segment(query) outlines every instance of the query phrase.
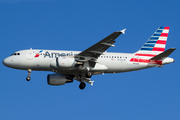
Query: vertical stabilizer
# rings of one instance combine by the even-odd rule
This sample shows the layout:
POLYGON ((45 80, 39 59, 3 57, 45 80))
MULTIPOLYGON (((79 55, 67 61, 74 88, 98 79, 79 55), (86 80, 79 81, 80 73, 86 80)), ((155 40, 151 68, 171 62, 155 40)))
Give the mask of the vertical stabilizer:
POLYGON ((142 46, 138 52, 136 52, 136 56, 146 56, 153 57, 163 52, 164 52, 165 48, 168 35, 169 31, 169 28, 171 27, 159 27, 154 33, 143 46, 142 46))

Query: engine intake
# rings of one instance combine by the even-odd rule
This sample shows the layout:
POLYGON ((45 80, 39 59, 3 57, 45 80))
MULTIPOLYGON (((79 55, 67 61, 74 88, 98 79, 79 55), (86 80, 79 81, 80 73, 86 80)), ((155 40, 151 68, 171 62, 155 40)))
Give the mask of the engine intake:
POLYGON ((69 78, 66 77, 66 76, 58 74, 48 74, 47 77, 47 83, 50 85, 56 85, 54 86, 61 85, 65 85, 63 84, 67 83, 73 82, 73 79, 69 78))

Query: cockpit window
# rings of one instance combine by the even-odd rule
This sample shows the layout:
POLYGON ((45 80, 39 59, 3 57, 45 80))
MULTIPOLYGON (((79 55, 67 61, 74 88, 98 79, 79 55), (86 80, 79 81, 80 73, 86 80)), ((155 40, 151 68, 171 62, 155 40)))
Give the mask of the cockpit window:
POLYGON ((20 53, 14 53, 10 56, 15 55, 20 55, 20 53))

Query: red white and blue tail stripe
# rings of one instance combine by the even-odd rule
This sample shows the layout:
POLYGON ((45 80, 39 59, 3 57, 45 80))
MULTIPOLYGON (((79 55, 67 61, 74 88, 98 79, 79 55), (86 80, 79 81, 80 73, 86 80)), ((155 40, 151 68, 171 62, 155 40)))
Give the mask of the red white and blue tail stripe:
POLYGON ((162 52, 164 52, 165 48, 168 35, 169 31, 169 27, 159 27, 156 31, 148 40, 137 53, 137 54, 140 53, 154 53, 156 55, 162 52))
MULTIPOLYGON (((169 31, 169 28, 171 27, 159 27, 154 33, 148 40, 140 49, 140 50, 135 53, 135 57, 136 55, 139 59, 138 60, 139 62, 143 61, 141 62, 145 61, 143 62, 148 63, 150 58, 154 57, 159 54, 163 52, 164 52, 165 48, 168 35, 169 31)), ((134 61, 134 59, 130 60, 133 61, 134 61)))

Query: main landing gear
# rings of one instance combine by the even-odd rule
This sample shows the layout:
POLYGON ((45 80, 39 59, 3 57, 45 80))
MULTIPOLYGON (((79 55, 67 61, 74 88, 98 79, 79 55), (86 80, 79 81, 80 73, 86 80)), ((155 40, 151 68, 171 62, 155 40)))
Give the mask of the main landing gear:
POLYGON ((92 73, 91 72, 87 72, 86 75, 87 78, 91 78, 92 77, 92 73))
POLYGON ((87 85, 83 82, 81 82, 79 86, 79 87, 82 91, 86 86, 87 85))
POLYGON ((30 81, 31 77, 30 78, 31 73, 31 69, 28 69, 28 76, 26 78, 27 81, 30 81))
POLYGON ((78 77, 78 81, 80 81, 81 82, 79 86, 79 87, 82 91, 86 86, 85 82, 88 83, 90 83, 92 86, 94 81, 90 81, 92 80, 90 79, 92 76, 92 72, 89 72, 89 71, 83 75, 79 75, 78 77))

